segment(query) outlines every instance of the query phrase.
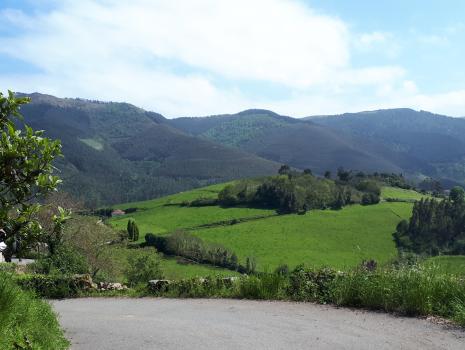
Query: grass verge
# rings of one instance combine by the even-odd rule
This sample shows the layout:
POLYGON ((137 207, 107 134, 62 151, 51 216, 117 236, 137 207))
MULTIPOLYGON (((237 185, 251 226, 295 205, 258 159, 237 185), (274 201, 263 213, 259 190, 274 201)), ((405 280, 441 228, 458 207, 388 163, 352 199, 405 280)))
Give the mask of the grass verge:
POLYGON ((9 274, 0 272, 0 349, 68 349, 69 343, 65 338, 56 318, 49 304, 22 290, 16 285, 9 274))
POLYGON ((245 276, 237 279, 223 278, 188 279, 173 282, 156 291, 152 291, 152 295, 171 297, 193 297, 198 298, 207 297, 305 301, 376 310, 410 316, 427 316, 432 315, 446 318, 454 321, 461 326, 465 326, 465 278, 456 275, 445 274, 435 267, 417 265, 397 268, 385 268, 373 271, 359 268, 346 272, 339 272, 329 268, 309 269, 299 266, 286 276, 275 273, 263 273, 253 276, 245 276))

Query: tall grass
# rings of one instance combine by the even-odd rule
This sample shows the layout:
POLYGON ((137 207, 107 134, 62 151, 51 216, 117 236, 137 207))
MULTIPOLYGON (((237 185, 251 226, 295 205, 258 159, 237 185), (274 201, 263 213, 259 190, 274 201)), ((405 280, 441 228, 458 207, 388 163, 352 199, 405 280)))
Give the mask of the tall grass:
POLYGON ((0 273, 0 348, 5 350, 14 349, 67 349, 69 345, 68 341, 64 337, 55 315, 52 311, 51 307, 47 303, 20 289, 13 281, 10 275, 5 273, 0 273))
POLYGON ((221 297, 255 299, 308 301, 379 310, 411 316, 435 315, 454 320, 465 327, 465 278, 455 275, 445 274, 435 267, 420 265, 398 267, 391 267, 370 271, 365 268, 359 268, 346 272, 338 272, 329 268, 316 269, 309 269, 299 266, 288 275, 283 275, 276 273, 262 273, 255 275, 242 277, 229 283, 225 283, 225 278, 192 279, 175 282, 157 294, 174 297, 221 297))
POLYGON ((454 319, 465 326, 465 280, 460 277, 443 273, 435 266, 427 266, 415 265, 392 269, 384 269, 372 272, 357 269, 336 277, 332 285, 333 302, 338 305, 361 307, 380 310, 408 315, 435 315, 454 319))

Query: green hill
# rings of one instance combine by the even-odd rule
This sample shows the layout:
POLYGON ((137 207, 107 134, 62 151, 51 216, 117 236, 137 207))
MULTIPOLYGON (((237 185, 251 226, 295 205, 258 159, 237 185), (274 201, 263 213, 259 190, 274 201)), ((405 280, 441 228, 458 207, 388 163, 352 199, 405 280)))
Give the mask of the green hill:
MULTIPOLYGON (((312 210, 303 215, 294 214, 276 215, 275 210, 241 207, 223 208, 219 206, 189 207, 182 203, 199 198, 215 198, 225 184, 203 188, 149 201, 132 203, 116 206, 122 209, 133 207, 139 208, 137 212, 109 220, 113 226, 125 230, 128 218, 135 219, 141 231, 141 242, 145 233, 167 234, 178 229, 186 230, 208 242, 219 243, 235 252, 243 263, 248 256, 256 258, 259 269, 273 269, 282 264, 287 264, 292 267, 302 263, 318 266, 326 265, 341 268, 357 265, 364 259, 374 259, 382 263, 396 257, 396 251, 392 236, 399 221, 411 217, 412 202, 389 202, 383 201, 379 204, 370 206, 352 205, 345 207, 341 210, 312 210)), ((387 187, 382 190, 382 197, 409 199, 415 200, 421 198, 420 193, 387 187)))

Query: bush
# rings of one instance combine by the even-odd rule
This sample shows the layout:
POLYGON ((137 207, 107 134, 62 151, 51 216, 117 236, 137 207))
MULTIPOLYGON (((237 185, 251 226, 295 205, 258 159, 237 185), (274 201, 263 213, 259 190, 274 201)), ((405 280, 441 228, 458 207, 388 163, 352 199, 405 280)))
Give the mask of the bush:
POLYGON ((282 299, 286 298, 286 291, 288 284, 288 279, 284 276, 274 273, 263 273, 258 276, 252 276, 241 278, 239 285, 238 293, 237 297, 241 298, 252 299, 282 299))
POLYGON ((369 205, 378 204, 380 201, 380 196, 374 193, 366 193, 362 195, 361 204, 364 205, 369 205))
POLYGON ((152 233, 147 233, 145 236, 145 246, 154 247, 159 251, 162 252, 166 252, 166 243, 167 239, 166 236, 158 236, 152 233))
POLYGON ((23 275, 18 275, 15 279, 18 285, 23 289, 35 292, 39 296, 46 298, 57 299, 75 297, 77 296, 82 288, 80 287, 79 278, 71 276, 47 275, 34 274, 32 275, 27 274, 23 275))
POLYGON ((0 349, 67 349, 69 344, 60 328, 56 318, 49 304, 36 298, 29 293, 21 290, 7 274, 0 272, 0 349))
POLYGON ((196 207, 210 206, 214 206, 218 205, 218 199, 214 198, 199 198, 192 201, 187 206, 196 207))
POLYGON ((125 272, 127 278, 128 284, 132 287, 136 286, 140 284, 146 284, 150 280, 163 278, 162 272, 160 268, 160 261, 156 253, 153 249, 147 249, 149 250, 137 251, 132 252, 128 257, 128 266, 125 272))
POLYGON ((336 271, 330 268, 324 268, 316 270, 306 269, 302 264, 293 270, 289 277, 289 283, 288 294, 293 300, 326 303, 332 302, 332 284, 335 279, 337 274, 336 271))
POLYGON ((56 249, 53 255, 39 259, 29 268, 40 274, 62 274, 66 275, 81 274, 89 273, 89 266, 84 257, 70 246, 62 245, 56 249))

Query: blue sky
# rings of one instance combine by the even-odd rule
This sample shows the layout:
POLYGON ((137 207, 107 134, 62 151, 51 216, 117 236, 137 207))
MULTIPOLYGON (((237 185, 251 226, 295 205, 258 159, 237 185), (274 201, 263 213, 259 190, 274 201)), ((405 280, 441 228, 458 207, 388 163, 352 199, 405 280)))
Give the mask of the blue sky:
POLYGON ((0 0, 0 90, 49 93, 61 97, 74 97, 127 102, 162 113, 169 117, 206 115, 235 112, 248 108, 263 108, 298 117, 319 114, 330 114, 384 108, 407 107, 455 116, 465 116, 465 71, 462 66, 465 55, 465 1, 440 1, 252 0, 131 0, 80 0, 0 0))

